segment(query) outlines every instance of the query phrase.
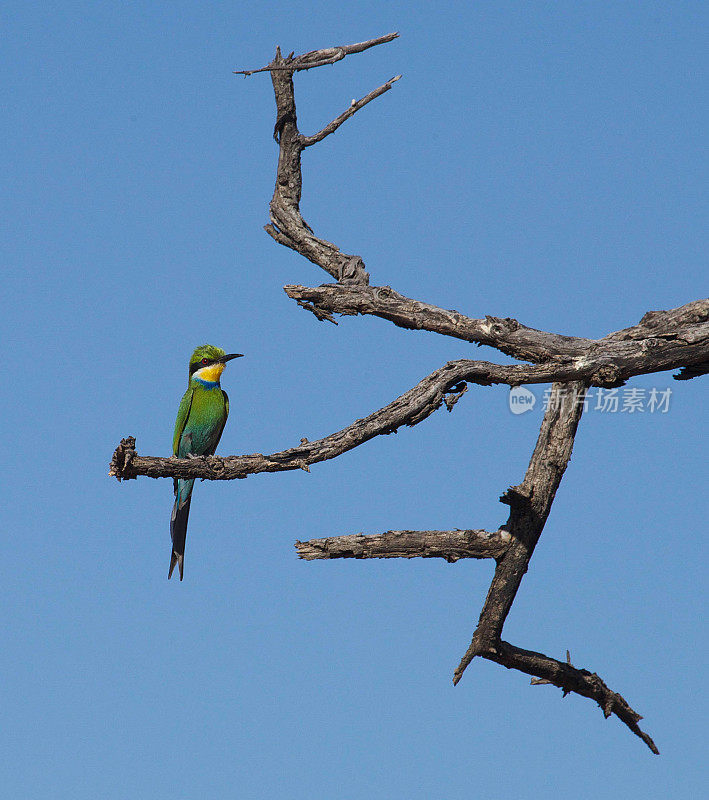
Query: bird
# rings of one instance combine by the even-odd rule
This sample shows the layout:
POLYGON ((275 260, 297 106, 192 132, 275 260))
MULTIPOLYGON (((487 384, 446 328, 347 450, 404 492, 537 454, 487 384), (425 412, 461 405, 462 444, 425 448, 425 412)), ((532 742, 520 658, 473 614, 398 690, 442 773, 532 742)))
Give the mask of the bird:
MULTIPOLYGON (((240 353, 226 354, 225 350, 206 344, 196 348, 190 357, 188 387, 179 405, 173 439, 173 455, 179 458, 191 458, 208 455, 213 455, 222 435, 229 412, 229 397, 220 385, 220 378, 227 362, 244 356, 240 353)), ((194 479, 174 478, 174 504, 171 517, 170 528, 172 547, 168 579, 172 577, 175 566, 179 567, 179 578, 183 581, 185 540, 194 479)))

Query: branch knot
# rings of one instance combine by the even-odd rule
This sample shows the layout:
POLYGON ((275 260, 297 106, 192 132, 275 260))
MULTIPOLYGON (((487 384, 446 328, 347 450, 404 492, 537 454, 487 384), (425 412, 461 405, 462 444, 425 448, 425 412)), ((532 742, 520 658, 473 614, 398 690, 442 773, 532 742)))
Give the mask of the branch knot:
POLYGON ((360 256, 354 255, 341 257, 339 267, 339 283, 346 285, 358 285, 365 286, 369 284, 369 274, 366 272, 363 260, 360 256))
POLYGON ((625 383, 621 376, 620 371, 616 365, 612 364, 605 364, 601 366, 592 374, 590 382, 594 385, 608 388, 620 386, 625 383))

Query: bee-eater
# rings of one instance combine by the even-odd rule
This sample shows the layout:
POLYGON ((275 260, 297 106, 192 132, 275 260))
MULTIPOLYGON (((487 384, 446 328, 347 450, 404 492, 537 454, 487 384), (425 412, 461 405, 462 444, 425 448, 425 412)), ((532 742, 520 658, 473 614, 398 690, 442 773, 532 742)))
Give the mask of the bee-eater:
MULTIPOLYGON (((187 458, 213 454, 220 439, 229 413, 229 401, 227 393, 220 387, 220 378, 227 362, 244 354, 226 354, 224 350, 211 345, 202 345, 195 349, 189 361, 189 383, 178 410, 173 439, 173 455, 182 458, 187 458)), ((175 500, 172 512, 170 528, 172 543, 172 548, 168 579, 172 576, 175 565, 179 567, 180 580, 183 580, 183 562, 188 519, 194 479, 174 479, 174 490, 175 500)))

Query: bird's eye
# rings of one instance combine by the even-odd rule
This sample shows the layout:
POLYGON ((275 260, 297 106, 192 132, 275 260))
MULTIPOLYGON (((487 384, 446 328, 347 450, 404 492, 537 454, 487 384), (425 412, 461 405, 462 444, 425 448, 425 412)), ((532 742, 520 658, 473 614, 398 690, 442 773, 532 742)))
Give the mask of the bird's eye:
POLYGON ((209 363, 209 359, 207 358, 203 358, 201 363, 204 365, 207 365, 209 363))

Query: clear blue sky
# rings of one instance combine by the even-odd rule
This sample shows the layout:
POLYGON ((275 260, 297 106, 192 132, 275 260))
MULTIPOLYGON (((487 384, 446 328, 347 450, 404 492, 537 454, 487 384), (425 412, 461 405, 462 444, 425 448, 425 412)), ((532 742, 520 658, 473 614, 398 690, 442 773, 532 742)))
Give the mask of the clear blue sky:
POLYGON ((632 386, 674 390, 668 413, 587 413, 552 514, 504 632, 509 640, 597 671, 639 711, 663 754, 657 759, 614 718, 607 721, 593 704, 485 662, 473 663, 456 689, 450 677, 469 640, 493 570, 490 562, 386 561, 299 562, 294 539, 399 528, 495 527, 507 517, 497 496, 523 476, 542 413, 510 414, 506 389, 473 387, 454 409, 311 470, 196 485, 183 583, 167 582, 171 482, 144 478, 120 485, 106 475, 118 439, 132 433, 142 454, 167 455, 190 351, 204 341, 247 354, 224 373, 232 409, 220 453, 272 452, 331 432, 383 405, 451 358, 503 359, 492 351, 363 317, 324 325, 284 297, 284 283, 319 284, 328 276, 263 233, 276 165, 273 98, 267 75, 239 78, 231 70, 265 65, 278 45, 297 52, 401 31, 400 41, 296 78, 301 128, 312 133, 363 94, 399 72, 404 80, 305 156, 304 215, 319 234, 364 257, 374 282, 473 316, 510 316, 545 330, 594 337, 634 323, 649 309, 674 307, 707 294, 707 4, 700 2, 277 2, 11 3, 3 8, 2 130, 3 396, 3 535, 0 543, 3 794, 19 798, 199 798, 383 800, 700 797, 707 707, 701 694, 707 665, 701 603, 706 574, 706 379, 679 384, 668 373, 635 380, 632 386))

